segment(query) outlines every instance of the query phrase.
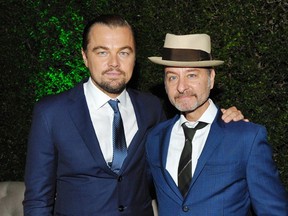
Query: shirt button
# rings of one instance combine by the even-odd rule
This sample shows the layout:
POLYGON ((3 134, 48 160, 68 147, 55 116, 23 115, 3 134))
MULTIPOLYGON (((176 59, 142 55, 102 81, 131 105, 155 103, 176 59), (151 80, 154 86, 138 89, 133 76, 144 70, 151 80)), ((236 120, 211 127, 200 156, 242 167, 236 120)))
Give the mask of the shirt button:
POLYGON ((118 182, 121 182, 122 180, 122 176, 119 176, 118 178, 118 182))
POLYGON ((183 206, 182 209, 184 212, 188 212, 189 211, 189 207, 187 206, 183 206))
POLYGON ((118 208, 119 211, 122 212, 124 211, 124 206, 122 205, 121 204, 118 208))

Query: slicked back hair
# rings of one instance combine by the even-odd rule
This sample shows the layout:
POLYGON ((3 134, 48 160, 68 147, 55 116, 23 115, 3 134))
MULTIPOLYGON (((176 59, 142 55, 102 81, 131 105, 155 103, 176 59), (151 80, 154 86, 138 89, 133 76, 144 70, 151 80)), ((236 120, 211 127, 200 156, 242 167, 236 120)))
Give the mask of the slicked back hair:
POLYGON ((107 26, 112 28, 113 27, 128 27, 131 31, 133 37, 134 43, 135 48, 136 46, 134 32, 131 26, 124 18, 119 15, 113 14, 104 14, 106 15, 101 15, 90 21, 88 23, 85 27, 83 33, 82 44, 82 48, 85 53, 86 53, 88 44, 89 44, 89 34, 91 30, 91 29, 94 25, 99 24, 107 26))

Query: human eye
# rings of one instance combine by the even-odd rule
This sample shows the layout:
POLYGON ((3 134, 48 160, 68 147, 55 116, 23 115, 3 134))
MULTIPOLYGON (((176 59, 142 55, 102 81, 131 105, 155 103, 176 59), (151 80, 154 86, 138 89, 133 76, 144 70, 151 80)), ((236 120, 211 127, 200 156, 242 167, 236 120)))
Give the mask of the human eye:
POLYGON ((177 80, 177 76, 175 75, 167 75, 166 79, 170 82, 172 82, 176 80, 177 80))
POLYGON ((126 57, 133 56, 132 53, 133 55, 134 51, 130 46, 124 46, 126 47, 122 47, 119 51, 118 54, 119 56, 124 58, 126 57))
POLYGON ((108 52, 106 51, 98 51, 97 54, 99 56, 103 56, 103 57, 108 55, 108 52))
POLYGON ((129 56, 130 53, 126 51, 122 51, 118 54, 123 57, 129 56))
POLYGON ((198 76, 197 75, 196 73, 191 73, 187 74, 187 77, 190 79, 194 79, 198 76))
POLYGON ((130 55, 131 51, 129 48, 125 48, 125 49, 120 50, 119 55, 122 57, 128 57, 130 55))

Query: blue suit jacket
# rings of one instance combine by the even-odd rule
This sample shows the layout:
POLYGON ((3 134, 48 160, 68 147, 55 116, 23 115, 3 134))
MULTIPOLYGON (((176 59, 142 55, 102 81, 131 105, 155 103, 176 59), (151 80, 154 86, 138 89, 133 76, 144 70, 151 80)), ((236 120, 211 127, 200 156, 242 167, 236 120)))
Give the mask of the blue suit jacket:
POLYGON ((146 147, 147 157, 156 188, 157 196, 159 204, 159 216, 198 215, 204 216, 209 215, 218 216, 222 215, 237 216, 243 216, 248 214, 251 203, 257 215, 277 216, 284 215, 288 215, 288 196, 283 186, 280 181, 277 169, 273 161, 271 147, 267 144, 265 128, 259 125, 242 121, 238 122, 224 123, 221 119, 219 111, 218 115, 212 124, 205 146, 199 159, 192 180, 188 194, 184 200, 177 186, 165 168, 166 164, 168 147, 172 128, 174 124, 179 118, 179 116, 165 122, 161 123, 148 134, 146 147))
POLYGON ((29 139, 27 157, 25 179, 26 189, 24 203, 25 215, 42 216, 48 215, 85 216, 142 215, 152 215, 151 199, 149 191, 148 177, 146 172, 145 149, 144 145, 147 131, 161 121, 164 117, 160 101, 154 96, 133 90, 128 90, 134 108, 139 129, 135 135, 128 149, 128 154, 118 175, 111 171, 104 159, 90 117, 83 89, 83 82, 69 91, 56 95, 48 97, 38 103, 34 108, 32 125, 29 139))

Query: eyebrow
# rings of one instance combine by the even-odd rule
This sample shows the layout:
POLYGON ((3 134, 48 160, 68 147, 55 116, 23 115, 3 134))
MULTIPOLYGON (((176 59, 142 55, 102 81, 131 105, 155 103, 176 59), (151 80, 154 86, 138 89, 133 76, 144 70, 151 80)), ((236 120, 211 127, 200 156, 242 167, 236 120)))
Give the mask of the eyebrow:
POLYGON ((132 53, 134 51, 131 46, 125 46, 119 49, 122 50, 127 49, 130 50, 132 53))
POLYGON ((174 75, 178 73, 171 71, 165 71, 164 76, 165 77, 167 77, 169 75, 174 75))
POLYGON ((186 70, 188 72, 199 72, 200 70, 196 68, 191 68, 186 70))
MULTIPOLYGON (((97 46, 93 48, 92 51, 93 52, 100 49, 107 50, 109 50, 109 48, 104 46, 97 46)), ((133 50, 131 46, 125 46, 118 49, 121 50, 127 49, 131 51, 132 53, 133 51, 133 50)))
POLYGON ((108 50, 110 49, 107 47, 101 46, 97 46, 93 48, 92 51, 93 52, 99 49, 108 50))

